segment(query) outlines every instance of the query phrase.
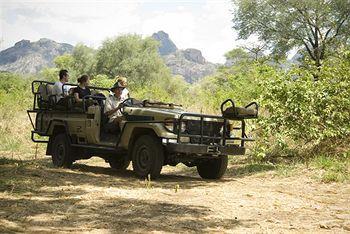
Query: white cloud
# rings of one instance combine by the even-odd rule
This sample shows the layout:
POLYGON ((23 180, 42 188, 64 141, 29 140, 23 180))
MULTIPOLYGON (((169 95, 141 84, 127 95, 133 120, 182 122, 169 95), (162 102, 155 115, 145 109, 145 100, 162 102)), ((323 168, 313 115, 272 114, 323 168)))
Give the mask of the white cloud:
POLYGON ((44 37, 73 44, 80 42, 96 47, 107 37, 115 36, 124 33, 136 33, 148 36, 157 31, 162 30, 168 33, 179 48, 198 48, 209 61, 218 62, 224 62, 223 54, 235 46, 235 35, 232 29, 231 14, 232 4, 230 0, 213 0, 201 1, 195 0, 159 1, 111 1, 83 0, 75 1, 63 0, 47 2, 42 0, 10 1, 0 0, 1 7, 0 18, 0 31, 2 39, 1 49, 9 47, 21 39, 28 39, 34 41, 44 37))

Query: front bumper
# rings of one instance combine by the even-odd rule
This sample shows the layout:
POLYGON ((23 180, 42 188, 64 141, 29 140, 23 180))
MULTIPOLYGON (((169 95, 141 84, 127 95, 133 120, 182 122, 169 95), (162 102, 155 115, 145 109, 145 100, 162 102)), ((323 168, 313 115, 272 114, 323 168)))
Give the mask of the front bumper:
POLYGON ((212 145, 189 144, 187 144, 169 143, 165 145, 168 152, 177 153, 193 154, 208 155, 244 155, 245 153, 245 148, 237 145, 216 146, 212 145))

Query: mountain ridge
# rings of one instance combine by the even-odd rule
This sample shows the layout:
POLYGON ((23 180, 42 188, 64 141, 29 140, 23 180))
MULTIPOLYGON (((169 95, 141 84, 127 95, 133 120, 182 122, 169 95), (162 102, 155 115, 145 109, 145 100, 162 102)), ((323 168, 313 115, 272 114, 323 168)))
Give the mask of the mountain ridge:
POLYGON ((0 52, 0 70, 4 71, 20 73, 37 73, 42 69, 46 67, 52 67, 54 58, 61 55, 65 53, 71 53, 74 47, 67 43, 59 43, 53 40, 45 38, 42 38, 37 41, 33 42, 24 39, 15 43, 13 47, 8 48, 0 52))
MULTIPOLYGON (((13 46, 2 51, 0 51, 0 71, 8 71, 8 72, 36 74, 46 67, 54 67, 54 58, 66 53, 71 54, 74 48, 74 46, 67 43, 60 43, 48 38, 42 38, 37 41, 32 42, 24 39, 17 42, 13 46)), ((159 48, 158 50, 165 63, 169 68, 173 75, 182 75, 186 81, 190 83, 194 83, 202 78, 215 72, 218 65, 207 61, 203 56, 201 51, 193 48, 182 49, 178 49, 175 43, 172 41, 167 33, 162 30, 152 34, 152 38, 160 42, 159 48)))

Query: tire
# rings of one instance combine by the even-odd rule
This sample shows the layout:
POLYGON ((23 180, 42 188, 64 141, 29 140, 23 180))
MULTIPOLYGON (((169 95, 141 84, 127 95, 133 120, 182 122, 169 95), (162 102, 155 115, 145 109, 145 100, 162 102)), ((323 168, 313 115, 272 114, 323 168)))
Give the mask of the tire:
POLYGON ((132 149, 132 163, 134 172, 141 178, 146 178, 149 174, 153 180, 159 177, 164 161, 164 152, 163 147, 160 141, 156 136, 150 135, 143 135, 137 139, 132 149))
POLYGON ((52 159, 53 165, 57 167, 61 167, 70 168, 74 160, 73 159, 73 152, 72 148, 69 144, 66 134, 60 134, 56 136, 55 136, 53 140, 52 147, 52 159))
POLYGON ((108 162, 111 168, 118 170, 126 170, 128 167, 130 163, 130 160, 125 156, 116 156, 114 157, 110 157, 108 160, 108 162))
POLYGON ((216 158, 215 158, 207 160, 200 162, 197 166, 197 170, 201 178, 208 179, 219 179, 225 174, 227 167, 228 163, 228 159, 227 155, 223 155, 216 158))

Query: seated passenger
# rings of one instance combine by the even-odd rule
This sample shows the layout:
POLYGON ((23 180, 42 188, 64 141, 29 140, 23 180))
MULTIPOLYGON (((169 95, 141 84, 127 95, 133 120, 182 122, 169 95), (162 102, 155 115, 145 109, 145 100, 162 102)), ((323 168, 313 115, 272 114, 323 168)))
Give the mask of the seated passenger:
POLYGON ((106 100, 104 109, 104 113, 108 116, 109 120, 109 123, 111 123, 115 126, 116 126, 119 131, 120 129, 120 124, 123 118, 122 119, 122 114, 120 110, 122 106, 122 100, 121 96, 125 86, 122 85, 121 82, 116 82, 112 88, 110 90, 114 93, 113 95, 109 95, 106 100))
POLYGON ((91 95, 91 91, 90 90, 87 86, 89 85, 89 81, 90 79, 88 75, 82 75, 78 80, 79 85, 73 89, 73 95, 76 102, 76 103, 80 103, 85 96, 91 95))
POLYGON ((64 90, 62 90, 63 85, 68 82, 69 75, 67 70, 63 69, 59 71, 59 81, 55 82, 55 83, 52 90, 52 94, 55 95, 55 99, 56 103, 60 104, 60 102, 64 96, 68 95, 68 91, 70 87, 66 86, 64 86, 64 90))
POLYGON ((117 81, 115 82, 118 82, 125 87, 122 92, 121 97, 122 101, 126 100, 126 99, 130 98, 130 94, 128 89, 126 88, 127 86, 127 79, 126 77, 118 76, 116 78, 117 81))

